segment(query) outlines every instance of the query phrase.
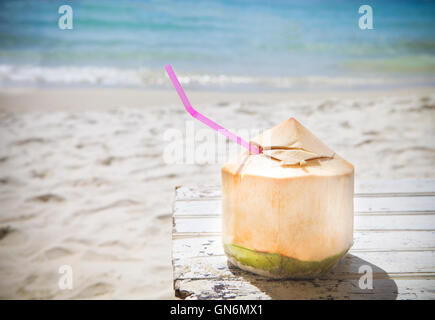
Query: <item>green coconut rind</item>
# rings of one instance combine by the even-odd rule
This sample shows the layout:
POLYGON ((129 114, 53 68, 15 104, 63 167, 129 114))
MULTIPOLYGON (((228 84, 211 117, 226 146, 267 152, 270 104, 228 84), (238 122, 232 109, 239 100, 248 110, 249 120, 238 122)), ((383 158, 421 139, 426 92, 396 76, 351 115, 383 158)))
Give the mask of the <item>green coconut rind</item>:
POLYGON ((258 274, 276 278, 286 278, 303 279, 316 278, 326 273, 333 268, 349 249, 349 248, 339 253, 319 261, 304 261, 288 257, 275 253, 271 253, 261 252, 245 248, 241 246, 233 244, 224 244, 224 248, 225 252, 228 257, 230 262, 242 269, 258 274))

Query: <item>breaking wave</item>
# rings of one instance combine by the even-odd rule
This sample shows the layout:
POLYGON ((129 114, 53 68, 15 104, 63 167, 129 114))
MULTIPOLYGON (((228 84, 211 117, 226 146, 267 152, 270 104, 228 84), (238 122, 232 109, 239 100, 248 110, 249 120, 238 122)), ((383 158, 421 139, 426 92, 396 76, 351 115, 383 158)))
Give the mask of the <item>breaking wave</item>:
MULTIPOLYGON (((0 65, 0 85, 4 87, 20 85, 63 86, 101 86, 124 87, 165 88, 172 87, 163 69, 159 71, 148 69, 126 69, 107 67, 96 67, 92 66, 82 67, 61 66, 57 67, 10 65, 0 65)), ((413 85, 433 84, 435 79, 422 77, 416 78, 403 78, 373 77, 369 78, 313 76, 293 77, 264 77, 214 74, 188 73, 178 72, 180 81, 186 88, 201 89, 253 89, 278 90, 283 89, 287 90, 332 89, 378 88, 406 86, 413 85)))

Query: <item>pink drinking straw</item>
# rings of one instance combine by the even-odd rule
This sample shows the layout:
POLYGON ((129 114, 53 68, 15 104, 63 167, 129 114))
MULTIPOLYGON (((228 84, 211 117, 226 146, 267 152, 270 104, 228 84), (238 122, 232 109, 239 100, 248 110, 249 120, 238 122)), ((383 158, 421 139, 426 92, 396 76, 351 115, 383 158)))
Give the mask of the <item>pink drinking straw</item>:
POLYGON ((234 141, 240 145, 248 149, 252 153, 256 154, 260 154, 261 152, 260 148, 244 140, 240 137, 234 134, 218 124, 201 114, 192 107, 188 99, 171 66, 169 64, 165 66, 165 69, 176 90, 186 109, 188 113, 198 120, 202 122, 211 128, 220 133, 224 135, 228 138, 234 141))

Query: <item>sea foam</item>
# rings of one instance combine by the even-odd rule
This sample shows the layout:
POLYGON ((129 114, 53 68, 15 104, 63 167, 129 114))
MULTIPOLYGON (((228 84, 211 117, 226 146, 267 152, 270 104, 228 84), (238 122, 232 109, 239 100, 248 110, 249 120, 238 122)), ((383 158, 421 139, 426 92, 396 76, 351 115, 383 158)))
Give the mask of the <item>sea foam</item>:
MULTIPOLYGON (((141 87, 150 88, 170 88, 170 82, 163 70, 159 71, 146 68, 130 69, 107 67, 85 66, 81 67, 71 66, 61 66, 57 67, 22 65, 12 65, 2 64, 0 68, 0 86, 35 85, 60 86, 64 85, 85 86, 141 87)), ((237 75, 195 73, 189 72, 185 73, 181 69, 179 78, 184 87, 196 89, 253 89, 278 90, 340 89, 399 87, 405 85, 420 85, 430 83, 434 83, 435 79, 427 77, 416 77, 412 78, 396 77, 336 77, 318 76, 284 77, 251 76, 237 75)))

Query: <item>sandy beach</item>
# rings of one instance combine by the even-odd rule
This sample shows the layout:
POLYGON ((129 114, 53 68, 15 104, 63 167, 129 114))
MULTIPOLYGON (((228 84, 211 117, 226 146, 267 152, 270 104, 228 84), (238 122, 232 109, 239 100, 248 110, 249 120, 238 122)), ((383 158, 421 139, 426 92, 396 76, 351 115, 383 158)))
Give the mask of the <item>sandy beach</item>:
MULTIPOLYGON (((168 144, 163 135, 169 129, 176 129, 185 134, 187 125, 193 123, 195 129, 205 129, 202 124, 195 121, 186 113, 174 90, 149 91, 136 89, 90 88, 86 89, 42 88, 1 88, 0 96, 0 298, 35 299, 101 299, 173 299, 171 259, 171 209, 175 186, 194 184, 220 184, 220 167, 223 161, 212 163, 176 164, 166 163, 162 157, 168 144), (73 272, 73 290, 61 290, 58 285, 61 265, 71 265, 73 272)), ((267 129, 290 117, 295 117, 334 150, 355 165, 357 179, 435 178, 435 89, 428 87, 417 89, 401 89, 378 91, 295 93, 269 92, 219 92, 189 91, 188 95, 196 108, 225 127, 233 129, 267 129)), ((200 140, 194 145, 199 148, 206 142, 200 140)))

